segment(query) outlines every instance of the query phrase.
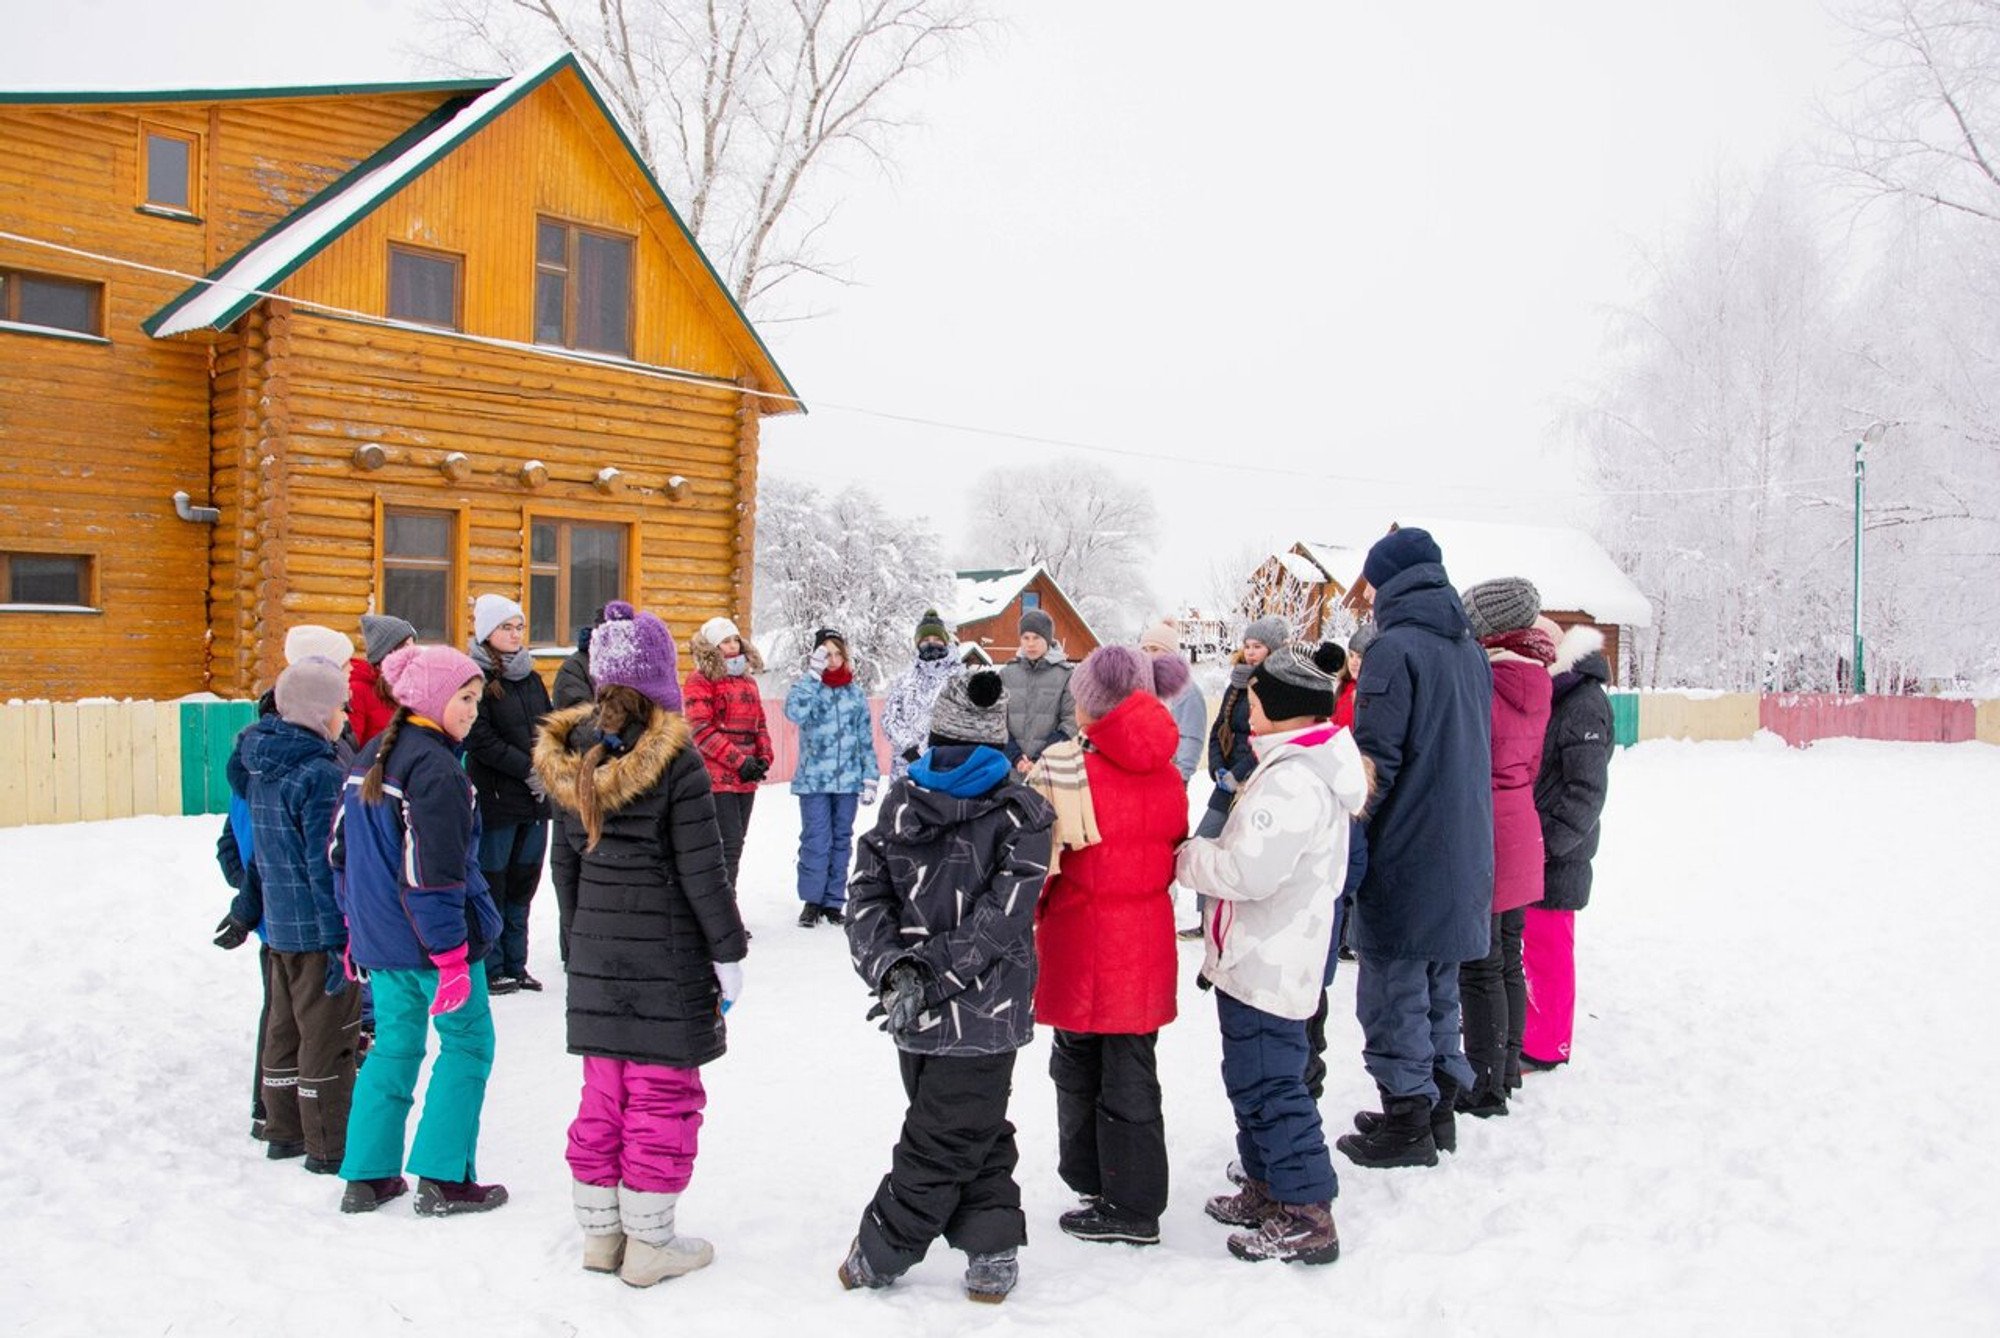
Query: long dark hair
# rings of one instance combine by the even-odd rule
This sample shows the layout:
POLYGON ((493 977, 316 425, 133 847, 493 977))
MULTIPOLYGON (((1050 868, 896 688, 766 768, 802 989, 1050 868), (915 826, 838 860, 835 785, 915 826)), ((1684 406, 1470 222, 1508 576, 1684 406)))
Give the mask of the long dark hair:
MULTIPOLYGON (((608 685, 600 690, 597 700, 596 723, 600 733, 629 737, 627 728, 635 725, 640 732, 650 723, 655 707, 651 700, 633 688, 621 685, 608 685)), ((575 789, 576 810, 587 832, 587 849, 595 849, 601 837, 603 811, 595 780, 596 769, 610 750, 601 737, 582 756, 575 789)))

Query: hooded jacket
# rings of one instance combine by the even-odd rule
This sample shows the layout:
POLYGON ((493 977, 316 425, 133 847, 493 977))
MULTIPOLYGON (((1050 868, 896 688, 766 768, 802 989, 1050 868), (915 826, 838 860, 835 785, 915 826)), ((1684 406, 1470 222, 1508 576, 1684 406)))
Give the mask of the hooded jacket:
POLYGON ((1534 786, 1541 764, 1552 690, 1547 666, 1507 650, 1488 653, 1493 677, 1492 720, 1492 780, 1495 865, 1492 912, 1496 915, 1540 901, 1543 895, 1543 837, 1534 799, 1534 786))
POLYGON ((855 970, 871 990, 878 991, 891 968, 909 961, 922 977, 924 1010, 911 1030, 894 1036, 899 1048, 909 1053, 966 1056, 1006 1053, 1032 1041, 1035 975, 1034 913, 1050 857, 1054 811, 1045 799, 1014 780, 994 749, 933 748, 905 779, 892 783, 873 828, 859 839, 850 887, 846 929, 855 970), (949 786, 952 771, 991 778, 977 792, 961 795, 919 783, 925 775, 949 786))
POLYGON ((1491 670, 1442 563, 1420 563, 1393 576, 1377 592, 1374 621, 1379 632, 1364 655, 1356 691, 1353 740, 1375 766, 1375 795, 1367 811, 1368 867, 1355 896, 1356 948, 1359 955, 1461 963, 1487 954, 1493 893, 1494 842, 1491 784, 1491 670))
POLYGON ((875 752, 873 724, 869 701, 859 686, 851 682, 838 688, 826 685, 820 676, 808 672, 793 684, 785 699, 785 717, 799 727, 799 756, 789 789, 795 794, 858 794, 868 782, 880 779, 880 766, 875 752))
POLYGON ((747 938, 729 882, 706 768, 682 716, 657 709, 631 746, 602 756, 593 773, 602 817, 600 840, 593 849, 576 805, 585 754, 602 739, 594 704, 574 707, 549 717, 537 742, 533 761, 557 812, 556 838, 551 844, 552 875, 560 893, 575 904, 569 930, 567 1033, 569 1053, 681 1068, 696 1068, 723 1055, 727 1039, 714 963, 740 961, 747 953, 747 938))
POLYGON ((1035 661, 1018 656, 997 670, 1007 691, 1008 740, 1004 750, 1010 762, 1022 757, 1037 760, 1044 748, 1060 740, 1075 738, 1078 731, 1074 703, 1068 686, 1072 668, 1059 644, 1051 643, 1046 655, 1035 661))
POLYGON ((712 791, 723 793, 750 793, 758 789, 758 783, 743 780, 738 769, 752 756, 770 766, 775 757, 760 691, 753 676, 765 668, 760 654, 748 640, 741 641, 747 665, 744 675, 730 676, 719 649, 698 634, 689 643, 696 667, 683 686, 685 719, 706 765, 712 791))
POLYGON ((253 834, 253 858, 262 895, 261 927, 269 948, 295 953, 336 950, 347 944, 348 931, 335 896, 327 850, 344 777, 331 742, 309 729, 269 715, 245 730, 240 751, 247 774, 247 799, 253 834))
POLYGON ((1323 996, 1337 908, 1348 866, 1350 823, 1368 796, 1365 770, 1350 733, 1325 723, 1252 739, 1260 760, 1238 797, 1219 837, 1191 839, 1180 849, 1177 878, 1207 896, 1203 976, 1234 999, 1277 1017, 1298 1020, 1312 1018, 1323 996))
POLYGON ((1100 841, 1066 853, 1043 889, 1037 910, 1036 943, 1041 970, 1034 999, 1037 1021, 1068 1031, 1101 1034, 1143 1034, 1156 1031, 1176 1017, 1177 950, 1170 890, 1177 846, 1187 836, 1187 790, 1172 762, 1180 734, 1166 706, 1146 693, 1136 692, 1084 731, 1084 764, 1100 841))
POLYGON ((1592 862, 1600 842, 1600 819, 1608 788, 1608 765, 1615 747, 1612 708, 1604 686, 1610 681, 1610 667, 1602 654, 1603 634, 1590 626, 1575 626, 1565 634, 1551 669, 1553 702, 1534 791, 1546 856, 1542 909, 1576 911, 1587 906, 1592 885, 1592 862))

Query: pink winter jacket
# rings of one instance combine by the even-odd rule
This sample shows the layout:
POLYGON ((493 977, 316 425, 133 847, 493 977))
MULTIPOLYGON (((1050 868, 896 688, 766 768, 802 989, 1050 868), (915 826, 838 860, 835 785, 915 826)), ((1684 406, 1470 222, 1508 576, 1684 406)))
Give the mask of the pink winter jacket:
POLYGON ((1540 822, 1534 802, 1534 790, 1552 706, 1552 681, 1546 666, 1508 651, 1490 651, 1493 685, 1492 708, 1492 775, 1495 852, 1494 914, 1537 903, 1543 896, 1544 848, 1540 822))

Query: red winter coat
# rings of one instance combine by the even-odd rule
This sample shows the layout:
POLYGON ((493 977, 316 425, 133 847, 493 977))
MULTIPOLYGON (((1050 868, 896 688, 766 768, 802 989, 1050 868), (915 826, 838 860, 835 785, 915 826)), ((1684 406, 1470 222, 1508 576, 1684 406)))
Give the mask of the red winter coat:
POLYGON ((1495 851, 1494 914, 1535 903, 1543 898, 1544 844, 1533 794, 1552 705, 1552 681, 1545 665, 1505 651, 1492 654, 1492 775, 1495 851))
POLYGON ((1068 1031, 1102 1034, 1143 1034, 1158 1030, 1176 1016, 1177 949, 1170 893, 1177 845, 1187 836, 1187 791, 1173 760, 1180 736, 1170 710, 1148 694, 1136 693, 1082 733, 1090 746, 1084 762, 1101 842, 1062 854, 1059 872, 1046 883, 1038 905, 1036 943, 1040 966, 1034 1008, 1038 1022, 1068 1031))
POLYGON ((688 676, 683 689, 684 713, 706 765, 713 791, 728 793, 754 792, 758 784, 742 780, 738 770, 745 759, 755 756, 769 766, 775 757, 759 690, 753 677, 722 675, 716 678, 699 671, 688 676))
POLYGON ((348 722, 357 746, 364 745, 384 730, 393 718, 397 707, 383 699, 378 690, 379 668, 360 656, 351 658, 349 672, 350 696, 348 722))

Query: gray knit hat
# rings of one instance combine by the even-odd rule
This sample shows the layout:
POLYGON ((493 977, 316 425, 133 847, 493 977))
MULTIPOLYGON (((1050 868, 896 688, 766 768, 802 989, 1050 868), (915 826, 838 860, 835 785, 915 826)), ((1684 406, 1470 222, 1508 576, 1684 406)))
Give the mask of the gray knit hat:
POLYGON ((1033 633, 1047 640, 1054 641, 1054 627, 1052 617, 1043 609, 1037 607, 1024 610, 1020 620, 1019 629, 1022 634, 1033 633))
POLYGON ((336 710, 346 705, 349 699, 349 682, 346 668, 321 658, 310 658, 288 667, 279 676, 275 689, 277 711, 282 719, 327 738, 327 726, 336 710))
POLYGON ((1284 645, 1290 640, 1291 634, 1287 620, 1280 615, 1272 614, 1258 618, 1250 623, 1243 629, 1242 640, 1256 640, 1272 650, 1284 645))
POLYGON ((1474 636, 1481 639, 1531 626, 1541 610, 1540 595, 1535 586, 1525 578, 1509 577, 1482 582, 1466 589, 1461 596, 1474 636))
POLYGON ((930 743, 1003 746, 1008 740, 1006 689, 998 674, 989 669, 948 678, 932 708, 929 732, 930 743))
POLYGON ((412 624, 402 618, 391 615, 363 614, 360 623, 364 644, 364 654, 368 663, 378 665, 391 653, 416 637, 416 630, 412 624))

